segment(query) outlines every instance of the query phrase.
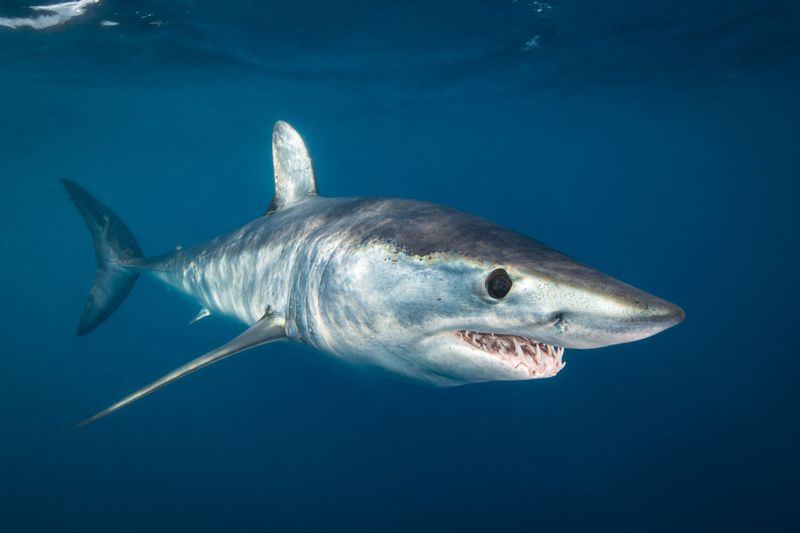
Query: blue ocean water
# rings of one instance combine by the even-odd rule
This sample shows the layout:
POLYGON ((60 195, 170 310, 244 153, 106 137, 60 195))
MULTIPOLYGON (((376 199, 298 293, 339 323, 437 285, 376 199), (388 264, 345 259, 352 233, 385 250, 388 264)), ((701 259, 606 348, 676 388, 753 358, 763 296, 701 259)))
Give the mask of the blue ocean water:
POLYGON ((797 290, 798 179, 800 172, 800 6, 796 1, 710 0, 704 2, 558 1, 368 2, 364 1, 224 2, 103 0, 68 3, 57 11, 34 11, 18 0, 1 0, 0 5, 0 319, 0 513, 3 531, 587 531, 788 531, 800 528, 796 511, 800 428, 797 290), (554 379, 434 389, 398 382, 291 343, 265 346, 201 371, 89 427, 69 431, 70 425, 240 332, 239 324, 216 317, 188 326, 198 307, 148 280, 140 282, 118 312, 92 335, 78 338, 73 333, 96 267, 89 237, 58 179, 74 179, 118 212, 150 255, 201 241, 261 215, 272 197, 270 130, 278 118, 295 124, 310 145, 322 194, 402 196, 449 204, 524 232, 636 286, 680 304, 688 313, 684 324, 642 342, 590 351, 567 350, 567 367, 554 379))

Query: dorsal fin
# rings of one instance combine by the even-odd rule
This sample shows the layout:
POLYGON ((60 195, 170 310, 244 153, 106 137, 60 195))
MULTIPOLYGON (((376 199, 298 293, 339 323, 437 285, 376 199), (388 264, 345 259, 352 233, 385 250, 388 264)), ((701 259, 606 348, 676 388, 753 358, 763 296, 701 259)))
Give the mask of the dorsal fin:
POLYGON ((277 121, 273 129, 272 142, 273 161, 275 177, 275 195, 266 214, 272 213, 303 199, 318 195, 312 162, 304 141, 297 131, 285 121, 277 121))

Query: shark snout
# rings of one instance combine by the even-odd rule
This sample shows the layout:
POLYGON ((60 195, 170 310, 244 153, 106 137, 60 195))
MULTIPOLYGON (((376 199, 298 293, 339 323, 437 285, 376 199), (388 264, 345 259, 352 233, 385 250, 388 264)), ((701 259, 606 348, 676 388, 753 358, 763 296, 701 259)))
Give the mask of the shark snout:
POLYGON ((656 297, 652 297, 653 301, 646 303, 640 311, 635 316, 635 320, 643 323, 653 328, 657 329, 656 333, 662 331, 680 323, 684 320, 685 316, 684 310, 678 306, 668 301, 656 297))
POLYGON ((559 333, 557 343, 568 348, 593 348, 635 341, 652 336, 680 323, 685 319, 685 313, 682 308, 668 301, 627 286, 625 291, 615 291, 609 294, 584 295, 580 306, 568 306, 561 312, 555 326, 559 333))

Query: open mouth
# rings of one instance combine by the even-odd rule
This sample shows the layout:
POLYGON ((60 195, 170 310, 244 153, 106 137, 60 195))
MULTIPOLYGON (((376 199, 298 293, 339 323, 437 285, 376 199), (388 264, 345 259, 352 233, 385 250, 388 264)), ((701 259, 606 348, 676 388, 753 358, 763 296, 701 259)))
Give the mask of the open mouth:
POLYGON ((484 333, 468 330, 453 330, 453 334, 468 344, 504 361, 516 369, 526 369, 530 377, 543 378, 555 376, 564 366, 562 359, 564 348, 543 343, 520 336, 490 333, 484 333))

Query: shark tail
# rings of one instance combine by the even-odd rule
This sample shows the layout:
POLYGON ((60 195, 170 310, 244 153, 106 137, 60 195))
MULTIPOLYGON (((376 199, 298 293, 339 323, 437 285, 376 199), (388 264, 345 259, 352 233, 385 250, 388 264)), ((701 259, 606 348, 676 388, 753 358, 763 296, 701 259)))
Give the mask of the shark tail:
POLYGON ((138 272, 128 268, 132 262, 143 258, 142 251, 129 229, 112 211, 75 183, 68 180, 62 180, 63 185, 82 216, 92 236, 98 266, 98 270, 77 328, 77 335, 87 335, 112 315, 128 295, 138 277, 138 272))

